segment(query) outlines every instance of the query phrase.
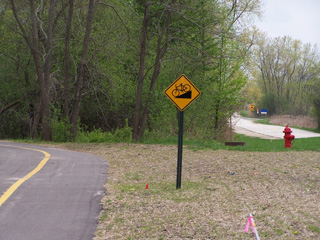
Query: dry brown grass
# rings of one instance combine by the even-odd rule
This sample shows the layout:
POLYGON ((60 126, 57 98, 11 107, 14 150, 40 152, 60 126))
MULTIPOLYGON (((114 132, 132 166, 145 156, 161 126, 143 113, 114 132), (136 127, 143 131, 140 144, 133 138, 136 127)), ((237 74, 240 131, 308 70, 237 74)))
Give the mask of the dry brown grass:
MULTIPOLYGON (((201 150, 195 151, 185 148, 183 153, 182 190, 175 190, 177 149, 175 146, 124 144, 95 144, 86 146, 84 150, 103 156, 107 160, 109 177, 106 186, 106 195, 102 201, 103 208, 94 240, 113 239, 255 239, 253 233, 244 233, 248 213, 253 213, 261 239, 320 239, 320 152, 283 152, 275 153, 201 150), (149 190, 144 189, 149 182, 149 190)), ((84 145, 72 145, 68 147, 77 150, 83 150, 84 145)))
POLYGON ((295 126, 307 128, 317 128, 317 120, 314 118, 306 116, 301 116, 283 115, 278 115, 276 116, 272 116, 270 119, 270 123, 273 124, 280 125, 284 125, 288 124, 291 126, 295 126))

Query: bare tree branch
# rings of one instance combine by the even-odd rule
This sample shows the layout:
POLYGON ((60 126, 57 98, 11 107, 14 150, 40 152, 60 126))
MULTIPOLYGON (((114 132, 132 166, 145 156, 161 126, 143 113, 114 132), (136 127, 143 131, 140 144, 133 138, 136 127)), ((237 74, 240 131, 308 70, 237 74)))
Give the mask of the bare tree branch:
POLYGON ((4 53, 5 52, 0 51, 0 57, 2 55, 14 61, 14 62, 18 62, 19 61, 8 54, 4 53))
POLYGON ((127 27, 118 13, 114 7, 110 5, 103 2, 98 2, 98 4, 101 4, 111 8, 116 14, 120 20, 122 24, 127 30, 129 33, 129 31, 128 27, 127 27))
POLYGON ((116 1, 128 7, 141 21, 143 18, 141 18, 137 12, 133 9, 132 10, 131 6, 121 1, 117 0, 116 1))
POLYGON ((16 100, 5 106, 0 110, 0 116, 6 111, 22 101, 23 99, 23 97, 19 98, 21 99, 16 100))
POLYGON ((22 32, 22 35, 23 37, 26 41, 31 51, 32 49, 33 51, 33 48, 29 38, 28 39, 28 35, 25 29, 22 25, 17 13, 17 11, 14 0, 9 1, 11 2, 11 8, 13 12, 14 16, 15 19, 18 24, 19 27, 22 32))

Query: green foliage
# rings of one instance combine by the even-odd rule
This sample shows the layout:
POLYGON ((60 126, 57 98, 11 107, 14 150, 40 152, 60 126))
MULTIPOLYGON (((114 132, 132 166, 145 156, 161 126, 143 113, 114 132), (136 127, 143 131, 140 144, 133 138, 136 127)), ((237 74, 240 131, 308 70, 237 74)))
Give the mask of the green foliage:
POLYGON ((240 112, 240 115, 243 117, 248 117, 248 111, 244 110, 240 112))
POLYGON ((132 129, 128 124, 128 119, 126 119, 126 122, 124 127, 120 129, 118 129, 114 132, 113 137, 115 142, 131 142, 132 140, 132 129))
MULTIPOLYGON (((215 1, 203 0, 199 1, 183 0, 173 6, 177 14, 173 14, 168 32, 163 33, 169 35, 168 49, 161 62, 161 70, 153 91, 147 123, 145 138, 149 141, 175 137, 177 133, 177 112, 175 107, 166 97, 163 92, 167 86, 181 74, 185 73, 200 90, 202 94, 187 110, 185 116, 185 128, 186 136, 195 139, 207 140, 222 136, 228 119, 241 103, 240 91, 246 82, 247 77, 243 68, 246 44, 235 36, 237 27, 232 18, 238 14, 227 14, 230 7, 225 1, 215 1)), ((142 22, 136 14, 143 17, 145 1, 125 1, 125 4, 113 0, 112 8, 102 5, 96 9, 90 40, 80 112, 80 127, 76 140, 80 142, 131 142, 131 134, 137 88, 137 77, 140 63, 139 52, 142 22)), ((21 108, 17 108, 0 117, 1 129, 10 129, 0 133, 0 137, 11 137, 30 136, 30 115, 34 115, 39 102, 39 86, 32 57, 24 38, 19 34, 20 30, 11 10, 7 7, 0 15, 0 107, 24 96, 26 104, 21 108), (31 104, 36 107, 32 110, 27 106, 31 104)), ((71 29, 69 82, 70 108, 68 113, 52 108, 52 141, 71 141, 69 120, 66 116, 73 110, 78 72, 78 61, 81 57, 81 45, 85 31, 87 5, 87 1, 77 1, 74 7, 74 14, 71 29)), ((52 51, 52 63, 48 87, 49 101, 60 109, 64 106, 65 94, 65 32, 68 9, 62 2, 57 2, 54 14, 59 13, 55 18, 54 36, 52 51)), ((151 4, 150 10, 152 17, 149 22, 147 50, 146 54, 142 106, 145 107, 150 91, 150 81, 155 63, 158 36, 165 21, 167 6, 161 0, 158 4, 151 4)), ((39 50, 45 49, 48 14, 47 9, 48 3, 44 2, 43 9, 37 17, 44 23, 43 30, 39 32, 39 50)), ((28 0, 17 4, 17 16, 25 22, 24 26, 31 25, 28 0)), ((28 28, 25 27, 27 36, 31 36, 28 28)), ((161 46, 166 44, 163 38, 161 46)))
POLYGON ((52 117, 50 123, 51 128, 52 132, 52 141, 55 142, 67 142, 72 141, 72 136, 70 130, 72 125, 70 123, 68 118, 64 116, 59 108, 56 108, 52 107, 52 117))
POLYGON ((214 64, 207 66, 204 77, 198 86, 202 94, 198 101, 199 101, 196 112, 196 116, 193 120, 197 120, 199 128, 196 131, 206 138, 212 138, 216 139, 223 138, 228 119, 229 119, 231 114, 238 109, 242 104, 240 100, 241 98, 240 92, 246 82, 247 78, 240 67, 243 60, 243 58, 240 54, 240 44, 226 39, 222 36, 216 40, 219 44, 212 47, 212 51, 216 51, 215 55, 219 56, 220 60, 214 64), (221 51, 217 51, 217 47, 222 47, 221 51))
POLYGON ((268 114, 271 115, 275 114, 276 112, 277 104, 277 100, 276 102, 277 96, 273 93, 268 93, 264 95, 263 95, 259 103, 258 103, 261 108, 266 109, 268 110, 268 114))
POLYGON ((261 108, 268 108, 271 114, 282 114, 305 115, 310 113, 312 95, 314 84, 319 81, 320 67, 319 68, 320 61, 319 52, 316 46, 311 46, 311 44, 302 44, 299 40, 295 40, 288 36, 271 39, 266 40, 266 36, 258 32, 257 35, 258 36, 255 51, 252 60, 254 66, 251 70, 252 74, 257 81, 264 95, 261 101, 261 108))
POLYGON ((83 126, 80 129, 77 134, 76 141, 76 142, 85 143, 100 143, 105 142, 103 143, 124 142, 130 142, 132 141, 132 137, 131 133, 132 131, 131 127, 128 126, 128 120, 126 120, 126 124, 123 128, 119 129, 117 129, 114 133, 110 132, 104 132, 101 128, 90 131, 87 130, 87 127, 83 126))
MULTIPOLYGON (((29 117, 27 104, 20 103, 8 110, 0 116, 0 137, 1 139, 18 138, 24 138, 29 137, 28 133, 30 128, 31 120, 29 117)), ((2 106, 0 104, 0 110, 2 106)))
POLYGON ((320 129, 320 103, 319 99, 314 99, 313 103, 312 114, 316 117, 318 124, 318 129, 320 129))
POLYGON ((89 131, 81 130, 77 133, 76 142, 83 143, 96 143, 109 142, 113 142, 113 138, 111 133, 107 133, 103 132, 100 128, 92 131, 89 131))
POLYGON ((319 84, 318 82, 314 84, 314 87, 312 99, 312 113, 316 118, 318 122, 318 129, 320 129, 320 94, 319 96, 320 90, 320 82, 319 84))

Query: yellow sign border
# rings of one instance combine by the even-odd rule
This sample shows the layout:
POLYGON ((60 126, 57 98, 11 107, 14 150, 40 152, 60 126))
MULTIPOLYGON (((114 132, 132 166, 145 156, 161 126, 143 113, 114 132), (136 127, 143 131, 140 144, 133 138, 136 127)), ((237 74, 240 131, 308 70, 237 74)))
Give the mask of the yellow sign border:
POLYGON ((169 87, 168 86, 164 92, 167 97, 173 102, 178 109, 179 111, 183 111, 196 99, 201 95, 201 92, 199 90, 191 81, 185 74, 181 74, 176 80, 171 83, 169 87), (168 89, 169 89, 178 81, 182 78, 183 76, 192 86, 199 94, 190 101, 187 105, 182 108, 174 101, 169 94, 167 94, 168 89))

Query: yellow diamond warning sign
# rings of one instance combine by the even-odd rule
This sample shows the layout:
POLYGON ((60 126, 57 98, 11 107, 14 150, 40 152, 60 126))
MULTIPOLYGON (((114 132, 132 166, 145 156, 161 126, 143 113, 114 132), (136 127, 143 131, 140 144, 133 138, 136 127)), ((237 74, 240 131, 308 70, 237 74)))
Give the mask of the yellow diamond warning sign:
POLYGON ((166 96, 173 102, 180 111, 184 111, 196 98, 200 96, 200 92, 188 78, 183 74, 180 77, 174 81, 165 91, 166 96))

